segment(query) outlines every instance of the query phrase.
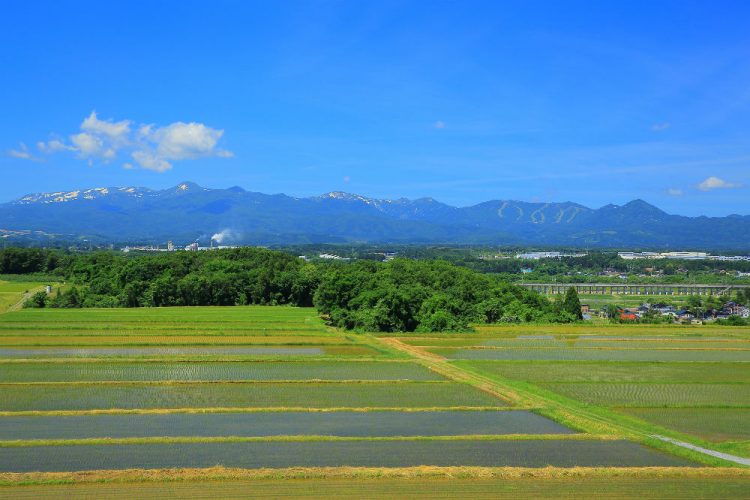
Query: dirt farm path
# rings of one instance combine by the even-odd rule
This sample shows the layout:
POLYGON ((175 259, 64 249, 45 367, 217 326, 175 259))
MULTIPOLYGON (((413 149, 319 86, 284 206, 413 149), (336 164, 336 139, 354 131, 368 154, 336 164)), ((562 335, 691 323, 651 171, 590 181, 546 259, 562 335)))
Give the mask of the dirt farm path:
POLYGON ((30 298, 33 295, 38 292, 45 290, 45 286, 39 286, 39 287, 32 289, 27 292, 23 293, 19 301, 9 307, 4 311, 0 311, 0 313, 13 311, 20 310, 23 306, 24 302, 30 298))

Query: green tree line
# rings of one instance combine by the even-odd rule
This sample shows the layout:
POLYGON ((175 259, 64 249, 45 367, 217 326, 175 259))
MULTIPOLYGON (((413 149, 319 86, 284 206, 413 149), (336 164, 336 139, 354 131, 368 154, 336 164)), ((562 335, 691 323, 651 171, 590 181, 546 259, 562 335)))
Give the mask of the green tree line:
POLYGON ((271 305, 287 304, 304 307, 314 306, 334 325, 348 329, 364 331, 443 331, 466 330, 471 323, 524 322, 571 322, 580 319, 580 304, 577 297, 566 297, 565 302, 551 302, 540 294, 506 282, 495 276, 480 273, 444 261, 396 259, 387 263, 365 260, 350 263, 334 262, 310 263, 286 253, 258 248, 241 248, 200 252, 180 252, 128 255, 111 252, 67 253, 33 250, 34 256, 16 252, 12 254, 12 272, 53 272, 74 286, 50 296, 38 293, 28 301, 27 307, 143 307, 252 304, 271 305))

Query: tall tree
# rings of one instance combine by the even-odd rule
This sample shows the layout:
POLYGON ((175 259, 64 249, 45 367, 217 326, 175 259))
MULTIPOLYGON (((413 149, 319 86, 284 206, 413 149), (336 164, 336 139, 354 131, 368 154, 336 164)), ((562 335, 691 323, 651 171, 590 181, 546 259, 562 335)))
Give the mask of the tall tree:
POLYGON ((581 308, 581 305, 577 291, 574 287, 569 287, 565 295, 565 298, 563 302, 563 310, 569 313, 575 317, 580 320, 583 319, 581 308))

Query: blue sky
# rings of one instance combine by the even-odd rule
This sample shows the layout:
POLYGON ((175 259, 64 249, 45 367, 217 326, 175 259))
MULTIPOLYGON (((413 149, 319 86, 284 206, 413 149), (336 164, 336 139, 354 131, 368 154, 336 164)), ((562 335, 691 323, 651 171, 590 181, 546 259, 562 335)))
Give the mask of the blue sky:
POLYGON ((209 187, 243 186, 247 190, 305 196, 341 190, 377 197, 431 197, 460 207, 491 199, 579 202, 594 207, 642 198, 672 213, 720 215, 750 211, 750 3, 725 1, 487 2, 472 1, 148 2, 40 2, 30 0, 4 2, 0 19, 0 202, 31 192, 65 190, 81 187, 136 185, 162 189, 187 179, 209 187))

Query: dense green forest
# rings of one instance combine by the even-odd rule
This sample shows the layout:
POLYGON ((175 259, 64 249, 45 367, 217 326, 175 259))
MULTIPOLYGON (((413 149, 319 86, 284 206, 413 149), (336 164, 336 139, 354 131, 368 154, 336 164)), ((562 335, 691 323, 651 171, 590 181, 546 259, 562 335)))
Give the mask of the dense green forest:
POLYGON ((262 304, 266 305, 287 304, 315 307, 336 326, 363 331, 439 331, 467 329, 473 322, 569 322, 580 319, 580 306, 576 296, 555 303, 536 293, 503 281, 497 277, 479 273, 444 261, 396 259, 387 263, 365 260, 350 262, 308 262, 283 252, 257 248, 245 248, 198 252, 181 252, 129 255, 110 252, 72 253, 34 249, 11 249, 0 250, 0 273, 56 275, 73 285, 64 292, 48 296, 41 292, 28 301, 28 307, 129 307, 262 304))
POLYGON ((464 329, 469 323, 524 322, 538 321, 553 322, 570 322, 580 318, 580 303, 571 307, 570 302, 553 303, 535 292, 441 261, 417 261, 398 259, 384 264, 366 261, 327 267, 322 275, 315 297, 315 303, 321 313, 329 316, 333 324, 346 328, 379 331, 439 331, 464 329))

